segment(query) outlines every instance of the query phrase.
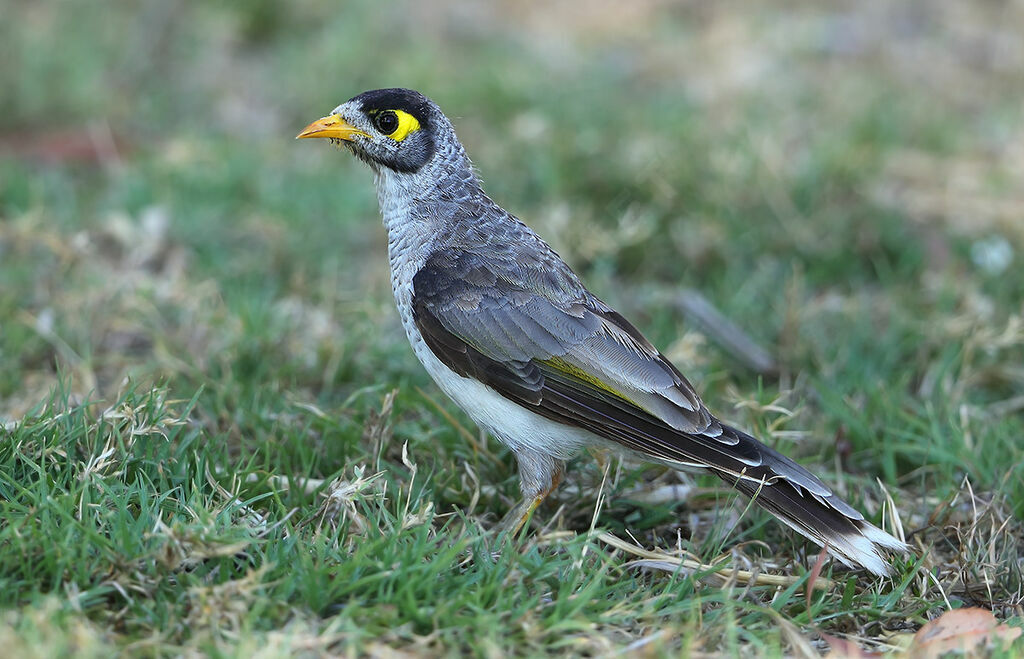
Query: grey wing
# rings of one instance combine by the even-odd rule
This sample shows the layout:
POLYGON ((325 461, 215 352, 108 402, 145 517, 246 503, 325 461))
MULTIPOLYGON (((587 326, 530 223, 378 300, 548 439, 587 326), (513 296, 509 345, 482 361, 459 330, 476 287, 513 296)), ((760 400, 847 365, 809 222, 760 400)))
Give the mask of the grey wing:
MULTIPOLYGON (((448 334, 472 349, 472 354, 456 351, 463 361, 487 362, 486 376, 507 370, 514 378, 502 377, 499 386, 523 386, 513 380, 535 370, 572 382, 581 381, 652 416, 676 431, 717 437, 722 429, 700 400, 690 383, 629 322, 584 289, 578 280, 556 256, 543 267, 527 262, 492 261, 472 251, 461 250, 436 253, 413 279, 413 313, 423 335, 444 346, 448 334)), ((439 359, 452 361, 451 350, 440 349, 439 359)), ((538 383, 531 383, 539 396, 543 387, 538 383)), ((722 436, 724 443, 735 443, 722 436)))
POLYGON ((859 514, 837 498, 821 481, 789 459, 740 431, 722 424, 709 412, 684 377, 626 320, 588 293, 560 260, 549 261, 547 269, 530 268, 528 272, 495 267, 471 251, 448 251, 430 258, 413 279, 413 316, 426 344, 441 361, 458 374, 480 380, 509 399, 555 421, 580 427, 650 458, 685 466, 705 467, 742 489, 782 481, 794 486, 797 497, 813 496, 849 519, 860 519, 859 514))

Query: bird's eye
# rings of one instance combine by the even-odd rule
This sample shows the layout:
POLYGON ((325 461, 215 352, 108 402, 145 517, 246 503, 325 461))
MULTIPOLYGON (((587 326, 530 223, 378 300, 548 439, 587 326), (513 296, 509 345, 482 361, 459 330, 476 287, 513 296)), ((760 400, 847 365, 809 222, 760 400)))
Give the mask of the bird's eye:
POLYGON ((384 135, 390 135, 396 131, 399 125, 399 119, 394 111, 388 110, 374 115, 373 121, 376 128, 384 135))

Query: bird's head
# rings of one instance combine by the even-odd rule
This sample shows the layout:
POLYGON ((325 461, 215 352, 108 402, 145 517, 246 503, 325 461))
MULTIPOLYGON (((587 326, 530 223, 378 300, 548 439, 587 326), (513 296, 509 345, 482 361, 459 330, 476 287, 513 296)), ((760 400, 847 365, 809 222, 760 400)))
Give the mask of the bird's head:
POLYGON ((367 91, 336 107, 331 114, 311 123, 296 138, 329 138, 349 148, 376 171, 384 169, 404 174, 415 173, 442 157, 448 160, 454 155, 463 153, 450 123, 437 106, 425 96, 413 90, 393 88, 367 91))

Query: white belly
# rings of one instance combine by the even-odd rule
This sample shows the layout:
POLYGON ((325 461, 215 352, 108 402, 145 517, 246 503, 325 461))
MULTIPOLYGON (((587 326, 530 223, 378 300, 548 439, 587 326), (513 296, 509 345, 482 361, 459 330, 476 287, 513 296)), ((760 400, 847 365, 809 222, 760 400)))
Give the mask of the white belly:
POLYGON ((438 386, 482 428, 490 432, 515 452, 527 450, 551 456, 560 460, 568 460, 586 446, 604 443, 600 438, 584 430, 555 422, 525 408, 499 394, 493 389, 473 379, 461 377, 442 363, 432 352, 417 332, 415 337, 409 335, 416 355, 438 386))

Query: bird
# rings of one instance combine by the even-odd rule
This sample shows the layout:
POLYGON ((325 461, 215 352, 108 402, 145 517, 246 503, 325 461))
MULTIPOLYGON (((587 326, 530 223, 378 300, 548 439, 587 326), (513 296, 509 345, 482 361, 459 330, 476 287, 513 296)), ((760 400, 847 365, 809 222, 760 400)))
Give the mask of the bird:
POLYGON ((871 523, 805 468, 743 431, 721 421, 706 406, 691 383, 633 324, 587 289, 571 268, 539 235, 488 196, 449 118, 426 96, 410 89, 390 88, 362 92, 305 127, 295 139, 325 138, 348 150, 372 169, 382 219, 386 228, 392 288, 401 322, 416 356, 438 387, 481 427, 512 451, 517 462, 522 498, 498 527, 514 536, 546 496, 560 484, 567 461, 586 449, 608 449, 681 470, 702 470, 714 474, 850 568, 861 567, 878 576, 890 575, 889 553, 908 551, 906 544, 871 523))

